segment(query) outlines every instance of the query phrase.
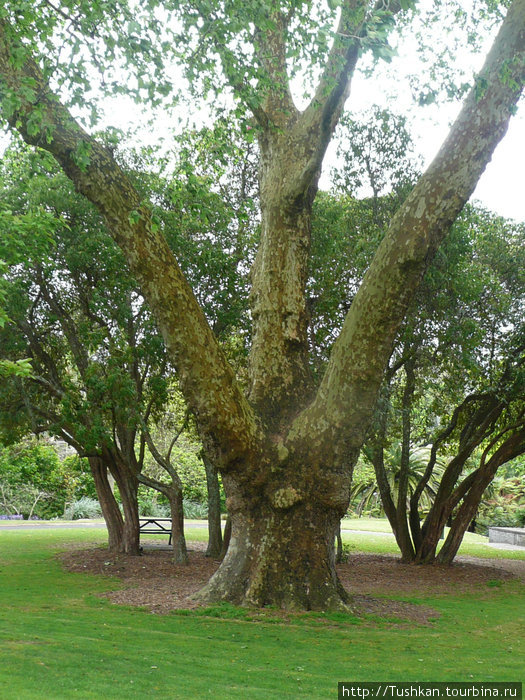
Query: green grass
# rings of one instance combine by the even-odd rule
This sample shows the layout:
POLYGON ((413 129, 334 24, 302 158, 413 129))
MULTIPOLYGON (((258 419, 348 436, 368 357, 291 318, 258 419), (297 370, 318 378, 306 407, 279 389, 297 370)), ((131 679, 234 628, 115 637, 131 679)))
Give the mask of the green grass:
MULTIPOLYGON (((372 618, 359 619, 351 615, 300 615, 285 625, 272 610, 262 616, 230 606, 215 606, 206 613, 187 611, 159 617, 143 610, 113 605, 96 594, 121 585, 116 580, 64 572, 53 555, 66 548, 104 540, 104 530, 83 529, 70 530, 0 531, 0 697, 21 700, 76 698, 211 698, 336 698, 337 681, 521 680, 525 675, 525 646, 522 633, 525 620, 525 586, 515 581, 489 584, 469 595, 412 599, 435 608, 441 615, 431 626, 398 625, 372 618)), ((205 535, 205 531, 194 529, 195 535, 205 535)))
MULTIPOLYGON (((352 532, 343 532, 342 537, 347 549, 352 552, 359 552, 385 554, 398 554, 399 550, 393 537, 389 538, 379 533, 388 533, 392 535, 392 530, 387 518, 355 518, 343 520, 341 526, 343 531, 347 530, 352 532)), ((506 559, 525 559, 525 551, 501 550, 488 546, 486 537, 474 533, 466 532, 458 554, 483 558, 506 559)), ((449 528, 445 528, 445 537, 448 532, 449 528)))
MULTIPOLYGON (((356 552, 386 554, 398 554, 399 550, 392 536, 391 538, 379 533, 393 533, 387 518, 364 518, 343 519, 341 528, 350 532, 343 532, 343 541, 348 552, 356 552)), ((500 550, 487 546, 487 538, 473 533, 466 533, 459 554, 483 558, 490 558, 525 559, 525 551, 500 550)), ((103 523, 102 519, 69 522, 61 520, 57 521, 0 521, 0 533, 5 528, 15 525, 27 528, 34 524, 41 526, 48 527, 58 524, 62 525, 86 523, 103 523)), ((202 520, 185 520, 185 529, 188 540, 207 542, 207 528, 194 526, 201 525, 207 521, 202 520)), ((449 528, 445 528, 446 533, 449 528)))

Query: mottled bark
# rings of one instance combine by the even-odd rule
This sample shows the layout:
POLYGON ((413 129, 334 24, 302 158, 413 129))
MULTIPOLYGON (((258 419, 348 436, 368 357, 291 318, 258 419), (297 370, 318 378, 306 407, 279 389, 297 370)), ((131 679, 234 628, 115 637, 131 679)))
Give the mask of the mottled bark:
POLYGON ((276 606, 280 608, 306 610, 346 609, 349 598, 339 582, 335 570, 335 551, 334 544, 340 516, 327 508, 318 509, 308 504, 303 504, 280 510, 261 503, 259 508, 250 508, 249 512, 232 512, 232 535, 228 550, 219 569, 209 582, 195 597, 202 602, 224 601, 255 606, 276 606))
POLYGON ((274 605, 288 608, 323 609, 344 607, 348 601, 338 581, 335 569, 335 539, 341 518, 348 506, 349 492, 347 475, 342 469, 339 473, 319 457, 314 465, 310 453, 308 462, 297 461, 277 448, 268 447, 264 462, 251 472, 262 476, 260 481, 239 478, 237 473, 224 475, 223 481, 227 496, 226 505, 231 518, 232 528, 230 545, 218 571, 199 597, 207 602, 216 599, 251 605, 274 605))
POLYGON ((398 211, 377 251, 345 320, 341 333, 332 350, 328 367, 314 401, 307 411, 312 420, 304 422, 300 415, 287 440, 297 442, 311 439, 307 431, 312 421, 318 425, 318 439, 322 440, 327 450, 342 443, 339 436, 343 431, 350 446, 360 446, 374 406, 382 378, 398 329, 421 278, 450 227, 472 193, 496 146, 504 135, 523 86, 525 43, 525 0, 516 0, 511 6, 476 82, 438 155, 398 211))

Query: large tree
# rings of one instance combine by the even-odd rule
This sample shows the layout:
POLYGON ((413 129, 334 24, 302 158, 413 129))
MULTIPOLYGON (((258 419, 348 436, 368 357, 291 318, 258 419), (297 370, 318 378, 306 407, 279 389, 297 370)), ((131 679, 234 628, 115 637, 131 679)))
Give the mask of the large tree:
MULTIPOLYGON (((105 30, 112 46, 105 53, 114 56, 119 43, 107 28, 112 21, 120 27, 128 6, 118 2, 100 19, 102 5, 94 4, 92 21, 85 19, 83 5, 64 5, 55 16, 48 5, 33 10, 29 20, 20 21, 20 7, 8 3, 0 13, 0 65, 2 114, 27 142, 50 150, 78 189, 98 207, 154 311, 169 353, 175 363, 186 400, 196 416, 205 447, 222 473, 232 525, 231 544, 221 566, 199 596, 204 601, 224 599, 247 604, 320 609, 343 607, 348 599, 334 571, 334 535, 348 502, 351 472, 366 432, 395 336, 426 267, 469 197, 506 128, 522 89, 525 54, 525 0, 513 0, 483 67, 439 153, 395 215, 351 305, 319 385, 314 384, 308 352, 308 319, 305 291, 310 242, 310 219, 323 157, 346 100, 358 61, 369 48, 385 53, 384 35, 404 13, 398 3, 382 4, 359 0, 340 3, 338 24, 331 37, 320 8, 297 3, 201 4, 182 5, 188 33, 198 34, 199 43, 191 49, 196 78, 213 62, 254 115, 260 147, 261 238, 251 275, 252 336, 249 391, 243 393, 163 235, 158 222, 108 150, 82 128, 59 97, 61 75, 50 86, 56 64, 44 55, 72 34, 76 41, 71 73, 78 70, 75 57, 92 49, 100 62, 105 30), (289 62, 304 60, 304 48, 312 45, 322 71, 306 108, 299 110, 289 88, 289 62), (85 52, 77 50, 82 31, 91 36, 85 52)), ((131 36, 136 53, 148 43, 131 36)), ((140 82, 144 84, 144 68, 138 59, 140 82)), ((133 33, 140 32, 141 23, 133 20, 133 33)), ((151 37, 151 21, 143 31, 151 37)), ((78 98, 79 82, 71 93, 78 98)))

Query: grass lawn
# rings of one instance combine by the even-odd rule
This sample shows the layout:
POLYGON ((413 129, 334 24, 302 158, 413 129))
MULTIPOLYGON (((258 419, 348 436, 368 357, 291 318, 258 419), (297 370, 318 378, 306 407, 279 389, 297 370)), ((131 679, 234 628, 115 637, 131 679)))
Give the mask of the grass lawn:
MULTIPOLYGON (((293 623, 283 624, 270 614, 267 621, 249 622, 249 614, 227 606, 212 615, 186 611, 160 616, 138 609, 115 606, 97 597, 97 593, 120 586, 117 580, 64 572, 53 555, 66 548, 105 540, 105 531, 95 529, 14 531, 0 529, 0 698, 23 700, 70 698, 204 698, 336 698, 338 681, 447 681, 521 681, 525 676, 525 585, 514 581, 490 585, 470 595, 424 597, 410 601, 432 606, 441 616, 429 626, 400 625, 372 618, 358 619, 350 615, 308 614, 294 618, 293 623)), ((362 541, 383 543, 391 538, 360 535, 354 541, 355 548, 362 541)), ((205 536, 205 530, 189 529, 189 539, 205 536)))

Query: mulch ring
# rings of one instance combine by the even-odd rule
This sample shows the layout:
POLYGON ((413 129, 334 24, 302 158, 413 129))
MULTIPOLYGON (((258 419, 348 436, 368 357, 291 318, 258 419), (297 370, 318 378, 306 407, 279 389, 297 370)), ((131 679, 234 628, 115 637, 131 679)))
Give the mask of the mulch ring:
MULTIPOLYGON (((523 576, 525 581, 525 561, 518 562, 514 570, 506 570, 502 565, 506 560, 476 560, 461 562, 450 567, 438 566, 416 566, 402 564, 398 557, 356 554, 337 568, 342 583, 353 596, 353 607, 357 615, 373 615, 392 621, 428 624, 440 615, 437 611, 427 606, 389 599, 381 596, 400 595, 441 594, 479 591, 496 580, 505 580, 523 576)), ((220 562, 204 557, 205 547, 204 543, 191 543, 189 550, 189 565, 173 565, 170 551, 166 549, 146 549, 142 556, 110 555, 106 549, 98 547, 61 553, 60 560, 68 571, 116 577, 125 584, 121 589, 100 594, 116 604, 144 607, 157 614, 165 614, 177 609, 194 609, 200 606, 188 597, 201 588, 218 567, 220 562)))

